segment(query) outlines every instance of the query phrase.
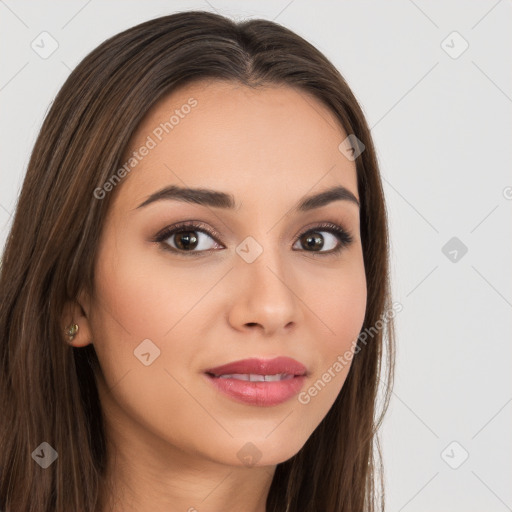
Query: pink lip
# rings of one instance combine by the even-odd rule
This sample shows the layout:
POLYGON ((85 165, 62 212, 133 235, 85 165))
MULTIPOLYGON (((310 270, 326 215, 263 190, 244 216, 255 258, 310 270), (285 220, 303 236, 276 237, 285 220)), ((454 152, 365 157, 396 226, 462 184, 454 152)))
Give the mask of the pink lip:
POLYGON ((307 370, 305 366, 293 359, 285 357, 279 357, 271 360, 255 359, 249 359, 238 361, 210 369, 205 372, 206 379, 213 384, 215 388, 239 402, 260 406, 271 406, 279 404, 289 399, 298 393, 302 387, 306 378, 307 370), (228 374, 255 374, 264 375, 287 374, 293 377, 284 380, 271 382, 253 382, 230 378, 221 378, 217 376, 228 374))
POLYGON ((286 357, 278 357, 270 360, 254 358, 237 361, 206 370, 206 372, 218 376, 228 374, 249 374, 272 375, 282 373, 299 376, 307 374, 307 370, 305 366, 292 358, 286 357))

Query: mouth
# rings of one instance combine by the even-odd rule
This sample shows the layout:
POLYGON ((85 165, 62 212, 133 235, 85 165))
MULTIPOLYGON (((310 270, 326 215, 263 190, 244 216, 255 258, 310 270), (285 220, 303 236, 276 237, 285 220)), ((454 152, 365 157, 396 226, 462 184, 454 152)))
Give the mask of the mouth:
POLYGON ((283 374, 266 375, 258 374, 227 374, 217 375, 212 373, 206 372, 210 377, 222 379, 232 379, 253 382, 274 382, 278 381, 291 379, 297 377, 297 375, 283 374))
POLYGON ((279 357, 271 360, 258 359, 254 358, 238 361, 206 370, 204 373, 209 382, 213 384, 216 389, 236 401, 252 405, 263 406, 277 405, 288 400, 298 393, 302 387, 308 373, 306 367, 294 359, 283 357, 279 357))
POLYGON ((268 359, 254 358, 237 361, 213 368, 207 369, 206 373, 218 378, 228 376, 241 380, 256 381, 268 380, 260 377, 269 377, 268 381, 282 380, 286 378, 292 378, 296 376, 303 376, 307 374, 307 369, 303 364, 289 357, 277 357, 273 359, 268 359))

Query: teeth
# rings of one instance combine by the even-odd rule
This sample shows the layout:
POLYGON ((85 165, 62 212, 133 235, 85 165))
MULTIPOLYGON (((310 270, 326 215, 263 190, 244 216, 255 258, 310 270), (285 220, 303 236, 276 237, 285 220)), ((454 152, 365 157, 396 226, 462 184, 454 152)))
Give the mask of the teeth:
POLYGON ((278 381, 283 380, 288 380, 294 377, 293 375, 285 374, 277 374, 275 375, 268 375, 264 376, 264 380, 270 382, 278 381))
POLYGON ((216 377, 225 379, 229 378, 239 380, 249 381, 254 382, 272 382, 290 379, 294 377, 293 375, 283 374, 268 375, 250 374, 227 374, 221 375, 216 377))

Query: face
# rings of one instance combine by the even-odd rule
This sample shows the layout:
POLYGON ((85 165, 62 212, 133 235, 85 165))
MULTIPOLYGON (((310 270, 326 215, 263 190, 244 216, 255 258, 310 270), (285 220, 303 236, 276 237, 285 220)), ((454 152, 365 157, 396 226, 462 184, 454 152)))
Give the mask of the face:
POLYGON ((103 372, 98 378, 100 397, 114 443, 133 443, 163 462, 178 454, 232 466, 253 465, 276 465, 297 453, 333 405, 349 371, 354 342, 363 326, 367 295, 357 202, 346 198, 351 194, 359 200, 355 163, 337 149, 347 135, 329 110, 313 97, 288 87, 273 86, 254 90, 233 83, 201 82, 176 91, 159 101, 144 119, 130 142, 124 163, 132 157, 120 182, 103 190, 116 194, 103 227, 95 270, 95 293, 81 298, 83 314, 77 345, 93 342, 103 372), (259 364, 228 369, 224 374, 238 374, 233 378, 208 376, 207 371, 229 363, 255 358, 261 360, 259 364), (336 187, 345 187, 345 195, 314 203, 299 207, 306 198, 336 187), (250 382, 244 374, 281 374, 277 382, 250 382), (269 359, 288 357, 300 364, 292 365, 265 366, 269 359), (203 190, 201 194, 181 196, 176 195, 176 187, 203 190), (174 194, 154 194, 174 185, 174 194))

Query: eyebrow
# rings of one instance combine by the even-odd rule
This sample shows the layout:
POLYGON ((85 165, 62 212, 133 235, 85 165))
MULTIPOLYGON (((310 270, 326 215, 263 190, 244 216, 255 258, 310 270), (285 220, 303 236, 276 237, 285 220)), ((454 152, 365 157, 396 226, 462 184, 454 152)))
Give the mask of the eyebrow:
MULTIPOLYGON (((198 188, 185 188, 173 185, 164 188, 152 194, 135 209, 141 208, 154 202, 162 200, 174 200, 192 203, 211 207, 238 210, 241 205, 236 203, 234 196, 231 194, 214 190, 198 188)), ((305 212, 328 205, 332 202, 341 200, 353 203, 360 207, 359 201, 351 191, 340 185, 328 189, 322 192, 302 198, 294 207, 294 211, 305 212)))

